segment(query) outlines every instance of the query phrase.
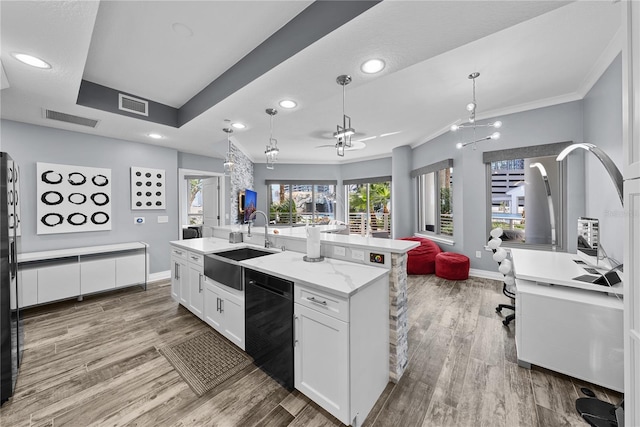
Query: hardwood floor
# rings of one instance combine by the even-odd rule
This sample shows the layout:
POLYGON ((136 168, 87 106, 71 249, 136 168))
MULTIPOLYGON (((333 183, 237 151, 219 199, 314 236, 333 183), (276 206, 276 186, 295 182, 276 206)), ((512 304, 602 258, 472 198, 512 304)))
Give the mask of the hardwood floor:
MULTIPOLYGON (((117 426, 126 425, 149 426, 336 426, 341 424, 299 392, 289 393, 260 370, 250 367, 244 377, 198 398, 157 349, 209 327, 171 299, 169 282, 149 284, 148 291, 132 288, 87 298, 83 302, 71 301, 30 309, 25 312, 25 351, 15 396, 0 409, 0 426, 117 426)), ((574 409, 575 399, 581 396, 580 387, 587 386, 597 393, 599 398, 618 403, 620 394, 543 369, 526 370, 517 366, 513 332, 515 325, 505 329, 493 308, 506 300, 497 281, 475 278, 457 282, 430 276, 409 276, 409 361, 407 370, 398 384, 389 383, 364 424, 369 427, 402 426, 586 426, 574 409)))

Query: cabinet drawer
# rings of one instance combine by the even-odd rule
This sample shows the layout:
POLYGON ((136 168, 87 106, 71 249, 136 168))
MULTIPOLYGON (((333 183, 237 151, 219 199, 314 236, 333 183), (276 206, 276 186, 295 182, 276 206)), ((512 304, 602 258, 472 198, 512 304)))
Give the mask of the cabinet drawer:
POLYGON ((174 247, 171 247, 171 255, 186 260, 188 257, 189 252, 187 250, 174 247))
POLYGON ((80 272, 81 294, 87 294, 114 288, 116 280, 115 273, 115 260, 111 259, 98 259, 100 260, 84 261, 80 265, 80 272))
POLYGON ((347 322, 349 321, 348 300, 310 288, 303 287, 296 285, 294 290, 295 296, 295 302, 340 320, 347 322))
POLYGON ((204 266, 204 255, 193 252, 188 252, 188 261, 191 263, 196 264, 202 266, 204 266))
POLYGON ((67 264, 38 268, 38 304, 73 297, 80 295, 80 265, 76 263, 67 264))
POLYGON ((116 287, 126 286, 145 283, 146 279, 146 275, 145 254, 136 254, 132 255, 122 256, 115 259, 116 287))

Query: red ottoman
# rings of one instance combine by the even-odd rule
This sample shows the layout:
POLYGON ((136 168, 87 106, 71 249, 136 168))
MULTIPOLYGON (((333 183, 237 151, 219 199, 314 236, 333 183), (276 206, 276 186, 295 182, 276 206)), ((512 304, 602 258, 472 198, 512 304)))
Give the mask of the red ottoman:
POLYGON ((469 274, 470 262, 469 258, 465 255, 452 252, 441 252, 435 256, 435 274, 439 277, 451 280, 466 280, 469 274))
POLYGON ((416 275, 433 274, 436 269, 435 262, 437 254, 441 253, 440 247, 434 242, 426 238, 418 237, 405 237, 400 239, 401 240, 419 241, 421 245, 407 252, 407 274, 412 275, 416 275))

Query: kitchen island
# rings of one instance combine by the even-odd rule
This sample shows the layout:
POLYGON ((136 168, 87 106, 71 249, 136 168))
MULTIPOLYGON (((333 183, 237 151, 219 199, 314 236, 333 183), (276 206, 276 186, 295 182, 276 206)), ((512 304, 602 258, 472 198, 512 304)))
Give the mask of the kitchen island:
MULTIPOLYGON (((266 251, 264 256, 234 262, 245 268, 289 281, 294 284, 294 297, 295 387, 346 424, 356 426, 362 423, 389 381, 399 378, 398 371, 406 366, 406 344, 398 346, 397 336, 406 338, 406 332, 398 334, 398 329, 406 326, 406 258, 406 251, 415 246, 415 242, 357 237, 323 233, 321 243, 324 260, 320 262, 303 261, 306 239, 293 233, 268 233, 271 248, 264 248, 265 235, 254 228, 251 238, 245 235, 242 243, 229 243, 227 238, 215 237, 171 242, 173 271, 172 296, 244 350, 245 346, 245 325, 241 315, 244 310, 244 295, 242 290, 230 289, 216 282, 215 278, 203 277, 202 257, 218 257, 226 252, 249 247, 266 251), (234 321, 210 322, 207 313, 207 302, 219 312, 220 304, 224 305, 224 313, 234 321), (189 270, 188 278, 180 284, 180 270, 189 270), (396 357, 399 347, 405 353, 403 358, 396 357), (206 296, 211 293, 216 296, 213 303, 206 296), (400 367, 397 360, 405 360, 400 367), (403 307, 399 316, 398 307, 403 307)), ((251 328, 247 322, 247 337, 251 328)))

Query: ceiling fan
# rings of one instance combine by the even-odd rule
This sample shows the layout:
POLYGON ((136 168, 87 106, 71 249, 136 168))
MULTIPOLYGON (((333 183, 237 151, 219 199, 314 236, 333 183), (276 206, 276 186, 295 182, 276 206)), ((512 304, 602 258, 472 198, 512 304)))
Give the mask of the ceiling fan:
MULTIPOLYGON (((352 141, 352 143, 350 147, 345 147, 344 150, 346 151, 361 150, 365 148, 366 148, 366 144, 364 142, 358 141, 352 141)), ((332 148, 336 149, 340 147, 339 143, 340 144, 342 144, 342 141, 339 141, 332 144, 324 144, 313 147, 317 149, 322 148, 332 148)))

